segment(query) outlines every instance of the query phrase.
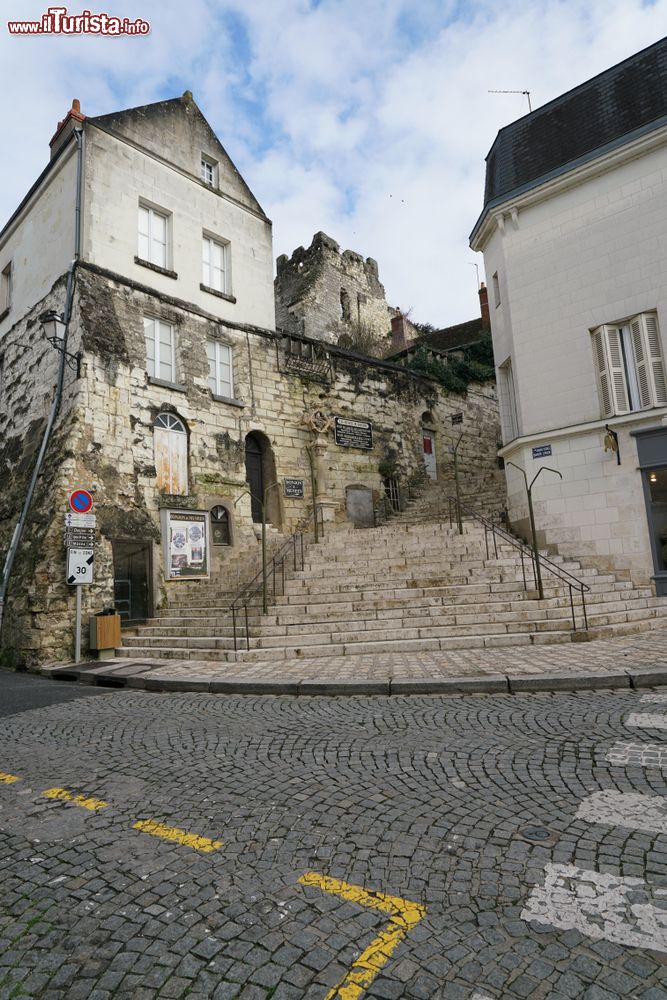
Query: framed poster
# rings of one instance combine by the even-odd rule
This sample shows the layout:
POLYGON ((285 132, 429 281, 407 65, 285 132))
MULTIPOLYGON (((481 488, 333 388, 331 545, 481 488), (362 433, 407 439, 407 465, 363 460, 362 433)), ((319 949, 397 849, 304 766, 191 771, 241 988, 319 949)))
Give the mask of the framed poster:
POLYGON ((209 547, 208 512, 180 510, 162 510, 163 539, 165 558, 165 575, 167 580, 207 578, 209 574, 209 547))

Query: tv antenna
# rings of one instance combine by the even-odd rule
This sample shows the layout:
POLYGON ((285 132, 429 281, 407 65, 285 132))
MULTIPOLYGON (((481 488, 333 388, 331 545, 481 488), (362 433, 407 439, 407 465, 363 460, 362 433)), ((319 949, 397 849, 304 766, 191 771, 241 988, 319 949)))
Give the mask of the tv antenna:
POLYGON ((532 108, 530 96, 530 91, 526 90, 488 90, 487 93, 504 94, 521 94, 527 97, 529 112, 532 112, 532 108))

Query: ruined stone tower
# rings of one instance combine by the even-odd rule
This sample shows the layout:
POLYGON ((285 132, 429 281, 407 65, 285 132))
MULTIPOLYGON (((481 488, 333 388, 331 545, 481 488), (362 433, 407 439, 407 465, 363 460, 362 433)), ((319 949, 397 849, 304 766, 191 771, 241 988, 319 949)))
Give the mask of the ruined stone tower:
POLYGON ((391 318, 396 312, 387 305, 384 288, 379 280, 377 262, 372 258, 365 258, 351 250, 341 251, 337 242, 322 232, 317 232, 307 249, 298 247, 290 258, 282 254, 277 260, 277 275, 275 283, 276 325, 280 329, 380 356, 386 354, 390 347, 391 318))

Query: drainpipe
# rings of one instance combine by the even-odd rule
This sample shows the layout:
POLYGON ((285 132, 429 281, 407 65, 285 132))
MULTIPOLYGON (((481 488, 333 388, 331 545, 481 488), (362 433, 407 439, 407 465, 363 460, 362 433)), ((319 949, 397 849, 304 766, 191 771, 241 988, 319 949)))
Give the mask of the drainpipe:
POLYGON ((75 214, 75 238, 74 257, 69 266, 67 274, 66 294, 63 315, 64 328, 56 388, 49 416, 19 519, 14 531, 7 554, 0 583, 0 637, 1 635, 9 581, 14 563, 21 541, 38 478, 41 472, 52 431, 59 412, 63 394, 65 371, 67 360, 67 343, 74 291, 76 266, 80 258, 81 242, 81 202, 83 147, 83 133, 81 129, 75 129, 74 134, 77 145, 76 193, 75 214))

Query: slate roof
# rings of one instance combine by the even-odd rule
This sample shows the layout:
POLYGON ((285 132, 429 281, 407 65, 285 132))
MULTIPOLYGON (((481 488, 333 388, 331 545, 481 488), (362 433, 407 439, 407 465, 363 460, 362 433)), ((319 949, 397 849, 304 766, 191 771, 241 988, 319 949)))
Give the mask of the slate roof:
POLYGON ((634 137, 632 133, 648 131, 667 123, 667 41, 666 37, 531 113, 500 130, 486 160, 485 210, 493 203, 499 203, 511 192, 516 193, 571 168, 578 161, 591 159, 605 147, 620 145, 634 137))

